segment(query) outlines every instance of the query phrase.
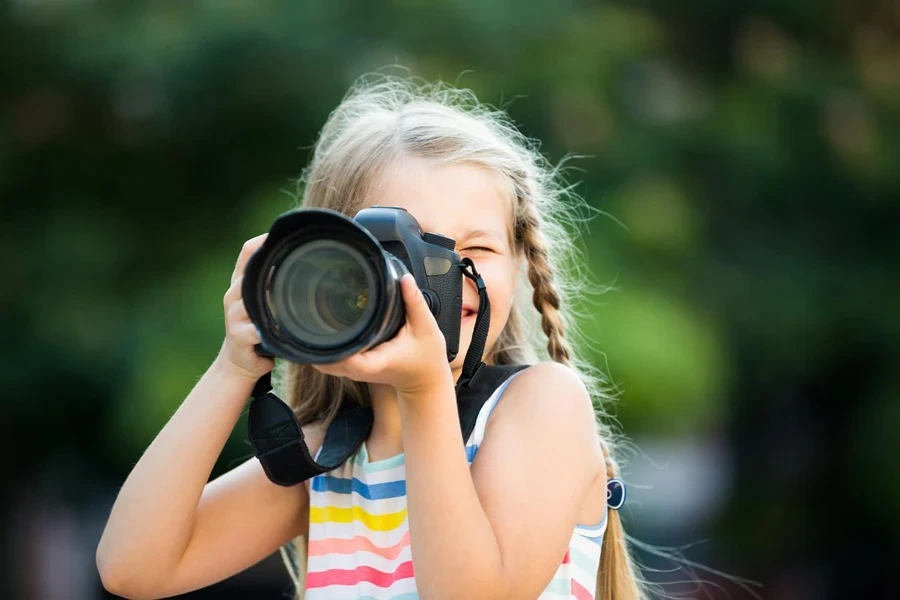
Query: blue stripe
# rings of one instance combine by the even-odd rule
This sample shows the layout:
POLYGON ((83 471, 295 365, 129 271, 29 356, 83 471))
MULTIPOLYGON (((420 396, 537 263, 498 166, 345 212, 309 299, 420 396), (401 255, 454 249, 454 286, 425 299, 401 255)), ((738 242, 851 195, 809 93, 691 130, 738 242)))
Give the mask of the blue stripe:
POLYGON ((607 519, 609 509, 607 508, 604 513, 604 515, 599 523, 594 525, 578 524, 575 526, 583 530, 594 531, 599 531, 604 525, 607 519))
POLYGON ((354 492, 369 500, 375 500, 402 497, 406 495, 406 480, 368 485, 356 478, 351 479, 334 477, 329 475, 320 475, 313 478, 312 483, 312 489, 318 492, 332 492, 340 494, 350 494, 354 492))
POLYGON ((474 444, 465 448, 467 456, 468 462, 472 463, 474 459, 478 449, 478 444, 474 444))
POLYGON ((605 531, 595 536, 580 531, 576 528, 574 533, 582 538, 602 546, 602 542, 605 534, 605 531))
POLYGON ((603 537, 604 539, 605 532, 596 537, 591 537, 582 533, 578 532, 577 531, 577 535, 602 547, 603 537))
POLYGON ((609 508, 605 511, 601 522, 596 525, 584 525, 580 524, 576 525, 575 533, 581 537, 594 543, 601 547, 605 532, 605 526, 609 512, 609 508), (591 535, 595 532, 599 532, 602 527, 603 531, 596 535, 591 535))
MULTIPOLYGON (((417 592, 412 592, 410 593, 406 593, 394 596, 392 596, 387 600, 418 600, 419 596, 417 592)), ((381 600, 372 596, 364 596, 357 599, 358 600, 381 600)))
MULTIPOLYGON (((331 492, 341 494, 350 494, 354 492, 369 500, 373 500, 402 497, 406 495, 406 480, 368 485, 356 478, 341 478, 323 474, 315 477, 311 480, 312 490, 319 492, 331 492)), ((478 448, 478 444, 465 447, 468 461, 472 463, 478 448)))

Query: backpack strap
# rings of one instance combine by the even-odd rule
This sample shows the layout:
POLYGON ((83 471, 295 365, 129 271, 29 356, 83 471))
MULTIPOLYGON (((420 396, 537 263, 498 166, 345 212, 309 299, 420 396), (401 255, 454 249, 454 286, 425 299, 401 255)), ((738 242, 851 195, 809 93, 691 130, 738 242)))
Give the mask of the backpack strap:
MULTIPOLYGON (((371 407, 359 407, 344 403, 328 427, 321 449, 316 458, 311 455, 294 411, 271 391, 271 382, 263 382, 264 376, 257 385, 249 413, 249 430, 251 444, 269 479, 278 485, 291 486, 338 467, 354 454, 369 436, 374 422, 374 414, 371 407)), ((461 435, 465 443, 473 431, 481 408, 499 386, 511 375, 527 367, 527 365, 482 365, 474 377, 456 386, 461 435)))
MULTIPOLYGON (((329 426, 317 460, 310 454, 299 423, 291 408, 272 393, 271 373, 267 373, 257 381, 253 391, 248 423, 251 445, 270 480, 279 485, 291 486, 336 468, 352 456, 369 436, 374 422, 372 407, 351 406, 344 402, 329 426)), ((484 403, 504 380, 528 365, 486 366, 482 360, 490 323, 490 303, 485 284, 471 259, 466 257, 457 265, 463 275, 474 282, 479 294, 479 308, 472 337, 461 374, 455 386, 462 435, 465 443, 473 429, 479 412, 484 403)))
POLYGON ((491 396, 500 386, 505 381, 514 374, 526 368, 529 365, 482 365, 478 371, 475 378, 466 385, 457 385, 457 403, 459 414, 461 430, 464 443, 468 440, 475 427, 478 416, 483 406, 491 396))

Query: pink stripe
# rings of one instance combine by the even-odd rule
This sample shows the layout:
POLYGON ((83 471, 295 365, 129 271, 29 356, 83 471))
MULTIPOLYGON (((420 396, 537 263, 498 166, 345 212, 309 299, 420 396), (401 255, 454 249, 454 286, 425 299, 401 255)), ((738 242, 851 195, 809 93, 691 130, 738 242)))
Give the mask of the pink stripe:
POLYGON ((573 579, 571 582, 571 586, 570 590, 572 595, 578 600, 594 600, 594 596, 587 590, 578 583, 573 579))
POLYGON ((328 538, 321 540, 309 542, 309 556, 323 556, 331 554, 349 555, 359 551, 369 552, 391 560, 396 559, 399 555, 410 543, 409 531, 407 530, 402 537, 395 545, 388 547, 379 547, 364 536, 357 536, 351 539, 328 538))
POLYGON ((332 585, 356 585, 362 582, 370 583, 378 587, 387 588, 397 581, 408 578, 414 577, 412 561, 405 561, 392 573, 386 573, 373 568, 364 566, 351 570, 344 570, 334 569, 321 572, 308 574, 306 584, 307 590, 332 585))
POLYGON ((567 549, 561 564, 566 564, 570 563, 570 559, 569 550, 567 549))

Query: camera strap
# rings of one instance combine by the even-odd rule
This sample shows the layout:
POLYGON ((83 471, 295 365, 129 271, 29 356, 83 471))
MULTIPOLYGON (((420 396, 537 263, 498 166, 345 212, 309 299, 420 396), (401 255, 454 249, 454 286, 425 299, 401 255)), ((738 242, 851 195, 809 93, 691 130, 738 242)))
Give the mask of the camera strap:
MULTIPOLYGON (((345 401, 329 425, 321 448, 315 458, 310 453, 299 423, 292 409, 272 392, 271 373, 267 373, 257 381, 252 394, 248 423, 251 446, 270 480, 279 485, 291 486, 338 467, 354 454, 369 436, 374 422, 374 414, 371 406, 354 406, 345 401)), ((495 390, 511 375, 527 367, 527 365, 485 365, 482 360, 490 323, 490 304, 485 285, 472 260, 466 256, 459 265, 464 275, 475 282, 479 295, 479 308, 471 342, 466 355, 462 372, 455 386, 461 431, 465 443, 474 429, 479 411, 495 390)))
POLYGON ((475 282, 479 295, 479 308, 471 341, 465 359, 463 369, 457 384, 457 390, 461 386, 468 386, 475 378, 479 371, 484 365, 482 360, 490 323, 490 303, 485 284, 470 257, 464 257, 459 266, 464 276, 475 282), (466 268, 470 268, 471 274, 466 268))

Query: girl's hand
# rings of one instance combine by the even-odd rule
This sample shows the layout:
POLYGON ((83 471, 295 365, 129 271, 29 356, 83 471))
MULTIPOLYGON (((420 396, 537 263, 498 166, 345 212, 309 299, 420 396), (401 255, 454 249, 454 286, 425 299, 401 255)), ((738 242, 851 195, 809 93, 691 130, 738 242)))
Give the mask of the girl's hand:
POLYGON ((337 363, 314 365, 317 370, 331 375, 347 377, 357 381, 392 385, 399 395, 407 397, 423 394, 449 384, 453 385, 451 369, 447 359, 445 338, 427 304, 412 275, 407 273, 401 279, 400 284, 406 312, 406 322, 395 337, 372 348, 355 354, 337 363))
POLYGON ((255 350, 255 345, 261 342, 257 327, 250 319, 243 301, 242 286, 245 267, 251 255, 262 245, 268 234, 266 233, 245 242, 238 258, 231 280, 231 284, 224 296, 224 304, 226 336, 216 362, 226 369, 237 373, 255 381, 274 367, 274 358, 259 356, 255 350))

